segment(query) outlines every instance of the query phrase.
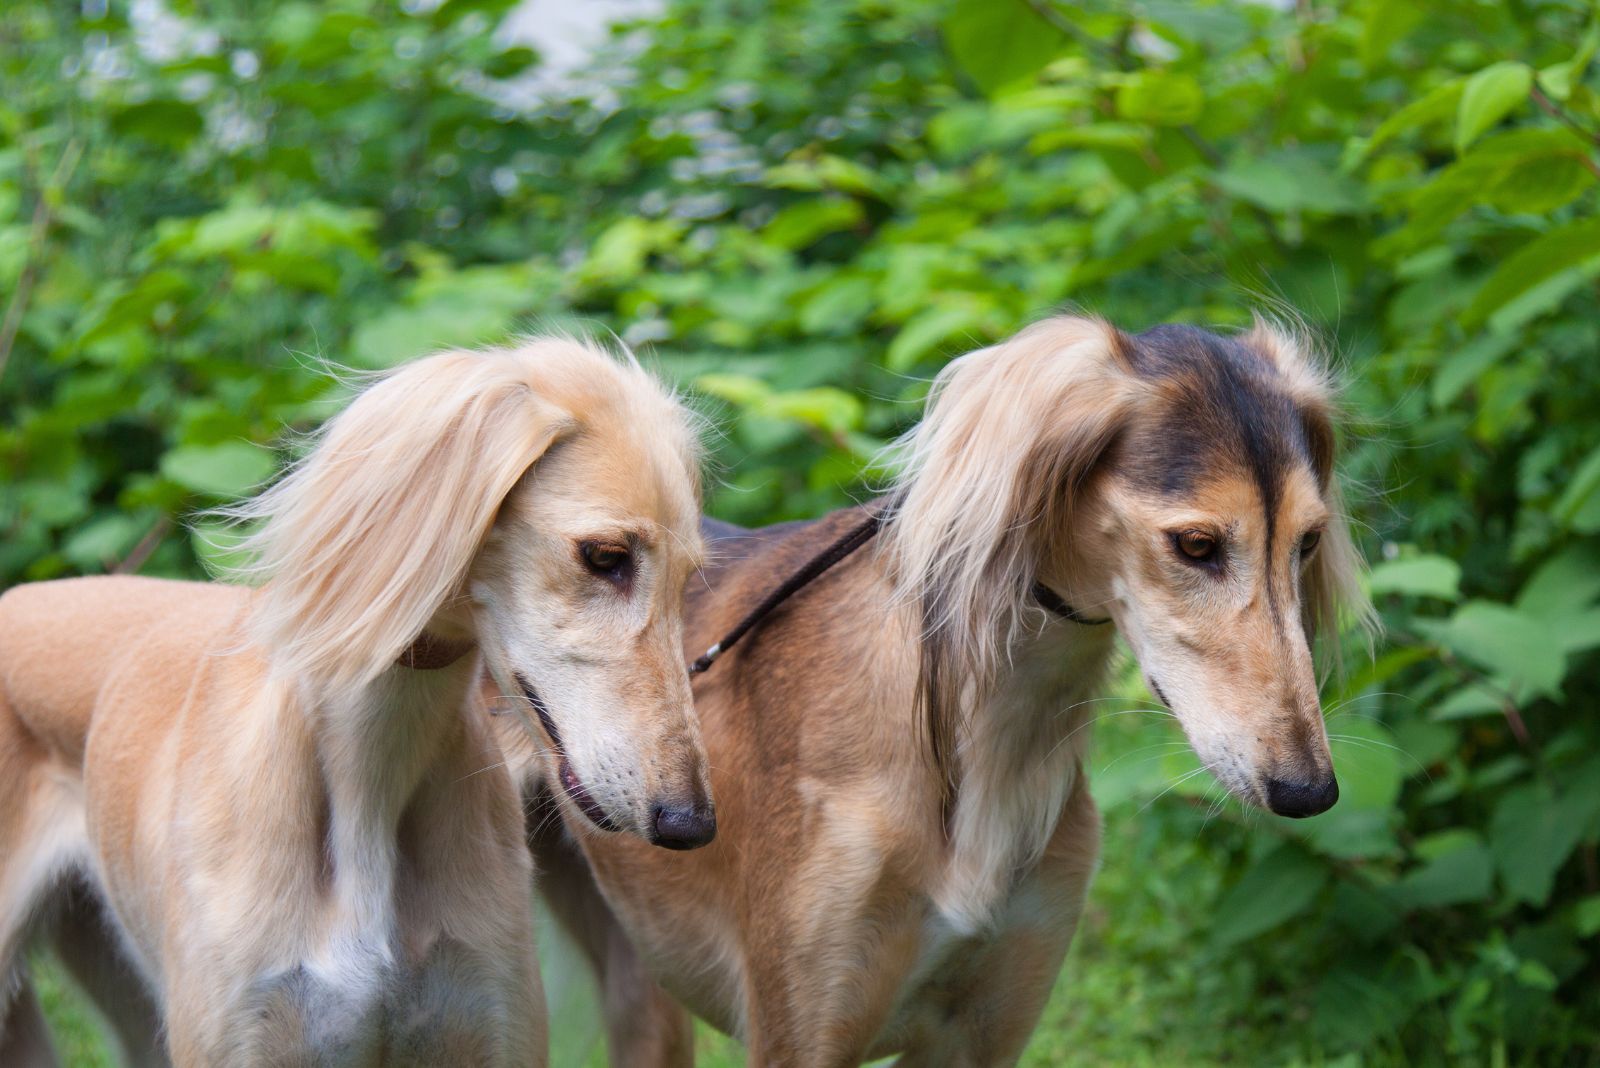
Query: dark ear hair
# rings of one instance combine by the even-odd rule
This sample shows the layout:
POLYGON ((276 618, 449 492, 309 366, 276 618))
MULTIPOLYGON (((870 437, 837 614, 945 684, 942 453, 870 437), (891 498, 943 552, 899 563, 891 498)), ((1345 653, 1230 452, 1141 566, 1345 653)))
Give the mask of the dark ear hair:
POLYGON ((1349 621, 1370 637, 1377 630, 1377 616, 1359 579, 1364 564, 1350 534, 1350 524, 1336 467, 1335 389, 1331 374, 1322 365, 1303 331, 1292 331, 1259 315, 1244 340, 1273 363, 1298 409, 1307 453, 1331 516, 1315 556, 1308 563, 1304 582, 1302 612, 1308 639, 1316 648, 1319 634, 1323 663, 1338 668, 1340 623, 1349 621))

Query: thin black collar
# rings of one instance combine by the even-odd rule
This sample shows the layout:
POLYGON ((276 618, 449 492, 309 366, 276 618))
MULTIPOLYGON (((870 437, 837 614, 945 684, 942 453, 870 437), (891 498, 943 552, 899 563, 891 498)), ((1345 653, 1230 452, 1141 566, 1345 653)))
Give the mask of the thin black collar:
MULTIPOLYGON (((714 662, 785 601, 854 552, 878 533, 894 509, 891 504, 872 513, 815 556, 772 591, 720 640, 688 666, 690 676, 707 672, 714 662)), ((1111 623, 1111 619, 1090 619, 1083 616, 1042 583, 1035 582, 1031 588, 1032 597, 1047 611, 1061 618, 1081 625, 1096 626, 1111 623)))
POLYGON ((1112 622, 1111 618, 1091 619, 1085 617, 1064 601, 1052 590, 1041 582, 1035 582, 1031 588, 1031 593, 1035 600, 1047 611, 1061 618, 1081 625, 1098 626, 1112 622))

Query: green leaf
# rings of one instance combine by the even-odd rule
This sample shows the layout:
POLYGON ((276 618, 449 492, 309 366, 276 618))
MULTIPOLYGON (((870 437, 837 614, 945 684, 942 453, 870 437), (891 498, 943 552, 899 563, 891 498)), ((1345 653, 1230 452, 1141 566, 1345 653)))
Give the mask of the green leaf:
POLYGON ((859 162, 836 155, 824 153, 815 156, 803 155, 767 169, 762 179, 768 187, 813 192, 831 189, 863 196, 884 197, 889 191, 877 174, 859 162))
POLYGON ((970 302, 955 301, 932 306, 910 319, 891 342, 886 354, 885 363, 890 371, 907 372, 942 343, 956 337, 967 339, 980 325, 983 317, 980 309, 970 302))
POLYGON ((1600 448, 1596 448, 1579 466, 1553 510, 1553 516, 1558 522, 1581 533, 1590 534, 1600 531, 1600 448))
POLYGON ((649 255, 674 241, 681 233, 682 225, 672 220, 649 220, 633 216, 627 216, 615 222, 596 239, 588 257, 580 269, 584 277, 597 283, 607 285, 620 285, 634 279, 640 274, 649 255))
POLYGON ((1388 810, 1398 799, 1405 775, 1401 754, 1393 733, 1379 721, 1359 716, 1345 716, 1330 722, 1328 726, 1329 743, 1340 788, 1339 808, 1388 810))
POLYGON ((1369 689, 1383 682, 1416 663, 1435 658, 1437 653, 1430 645, 1418 644, 1391 649, 1367 664, 1353 671, 1335 693, 1325 702, 1329 706, 1342 705, 1347 702, 1360 697, 1369 689))
POLYGON ((825 235, 854 227, 864 218, 864 212, 859 201, 841 197, 825 197, 801 201, 780 211, 764 229, 763 236, 768 242, 780 248, 795 250, 807 247, 825 235))
POLYGON ((1448 558, 1432 554, 1424 554, 1402 559, 1382 562, 1372 568, 1369 579, 1370 589, 1374 595, 1397 594, 1432 597, 1453 601, 1459 599, 1461 570, 1459 564, 1448 558))
POLYGON ((1453 832, 1448 842, 1448 848, 1405 876, 1390 889, 1391 896, 1405 908, 1435 908, 1487 900, 1492 892, 1493 863, 1488 849, 1475 833, 1453 832))
POLYGON ((1436 86, 1422 97, 1406 105, 1383 120, 1365 141, 1353 141, 1345 150, 1344 165, 1347 169, 1355 167, 1401 133, 1446 120, 1456 113, 1466 83, 1466 78, 1455 78, 1436 86))
POLYGON ((155 99, 136 104, 113 113, 112 128, 119 133, 138 137, 179 150, 184 149, 204 129, 204 121, 198 110, 192 105, 171 99, 155 99))
POLYGON ((220 498, 236 498, 244 495, 264 482, 275 471, 276 463, 273 452, 257 445, 239 440, 206 446, 182 446, 169 450, 161 458, 159 467, 163 475, 189 490, 220 498))
POLYGON ((1128 76, 1116 90, 1115 103, 1117 114, 1127 120, 1161 126, 1179 126, 1195 122, 1203 114, 1204 94, 1198 81, 1190 75, 1161 69, 1148 69, 1128 76))
POLYGON ((1549 900, 1556 874, 1576 847, 1583 833, 1583 824, 1572 818, 1567 806, 1547 785, 1535 783, 1507 791, 1496 806, 1489 827, 1490 844, 1501 880, 1512 899, 1541 907, 1549 900))
POLYGON ((1407 716, 1394 725, 1396 743, 1409 758, 1405 762, 1413 777, 1427 775, 1427 768, 1442 761, 1457 749, 1459 742, 1459 733, 1450 727, 1415 716, 1407 716))
POLYGON ((1364 205, 1360 187, 1348 177, 1337 173, 1308 152, 1281 151, 1263 156, 1248 157, 1231 164, 1215 176, 1217 184, 1232 195, 1254 203, 1272 212, 1306 211, 1323 214, 1346 214, 1358 211, 1364 205))
POLYGON ((1546 622, 1507 605, 1485 601, 1472 601, 1460 607, 1452 617, 1442 636, 1446 644, 1458 653, 1519 685, 1550 695, 1557 695, 1566 665, 1558 639, 1546 622))
POLYGON ((1503 714, 1504 697, 1476 683, 1469 683, 1434 705, 1430 711, 1430 718, 1436 721, 1444 721, 1482 716, 1499 716, 1503 714))
POLYGON ((1545 215, 1569 203, 1595 185, 1597 179, 1589 161, 1581 152, 1543 154, 1513 161, 1492 178, 1483 189, 1482 196, 1489 203, 1503 212, 1545 215))
POLYGON ((1521 961, 1514 974, 1514 978, 1524 986, 1544 992, 1555 991, 1559 985, 1559 980, 1549 967, 1538 961, 1529 959, 1521 961))
POLYGON ((1469 343, 1444 358, 1443 364, 1435 373, 1430 398, 1435 409, 1446 409, 1452 404, 1487 371, 1517 347, 1519 339, 1516 335, 1508 333, 1489 333, 1469 343))
POLYGON ((1502 262, 1483 284, 1462 316, 1463 325, 1469 329, 1480 325, 1493 311, 1539 283, 1562 271, 1580 269, 1600 262, 1600 219, 1574 220, 1549 231, 1523 246, 1502 262))
POLYGON ((840 434, 859 427, 864 410, 860 399, 852 394, 833 387, 817 387, 811 389, 774 393, 761 404, 762 411, 773 416, 792 419, 831 433, 840 434))
POLYGON ((1600 893, 1580 900, 1574 907, 1573 913, 1574 925, 1580 937, 1587 938, 1600 932, 1600 893))
POLYGON ((1345 859, 1370 859, 1395 855, 1399 848, 1394 828, 1396 821, 1393 809, 1353 808, 1341 802, 1328 812, 1308 819, 1283 821, 1288 831, 1299 835, 1321 855, 1345 859))
POLYGON ((847 275, 835 278, 817 290, 800 308, 798 317, 800 328, 808 334, 846 334, 857 330, 872 311, 874 304, 873 283, 867 278, 847 275))
POLYGON ((762 380, 752 376, 730 373, 709 373, 696 377, 694 384, 699 390, 741 407, 749 407, 758 404, 771 395, 771 388, 762 380))
POLYGON ((1463 828, 1453 828, 1428 834, 1419 838, 1412 848, 1413 853, 1422 861, 1432 861, 1456 851, 1460 849, 1482 844, 1482 837, 1477 832, 1463 828))
POLYGON ((1232 946, 1261 934, 1307 911, 1328 881, 1328 871, 1324 864, 1293 844, 1284 843, 1256 863, 1220 900, 1210 916, 1210 936, 1218 947, 1232 946))
MULTIPOLYGON (((1559 629, 1585 616, 1587 610, 1600 596, 1600 549, 1580 543, 1544 561, 1524 584, 1518 594, 1515 604, 1518 610, 1546 620, 1559 629)), ((1590 458, 1597 465, 1596 484, 1600 487, 1600 449, 1590 458)))
MULTIPOLYGON (((1415 981, 1403 955, 1379 957, 1382 963, 1363 959, 1338 959, 1317 982, 1314 998, 1313 1032, 1318 1040, 1334 1048, 1361 1048, 1396 1033, 1410 1012, 1417 995, 1413 990, 1415 981)), ((1346 1061, 1330 1061, 1333 1065, 1353 1063, 1346 1061)), ((1363 1063, 1356 1054, 1355 1064, 1363 1063)))
POLYGON ((517 75, 529 67, 539 62, 539 55, 531 49, 524 47, 513 47, 490 58, 483 66, 484 74, 491 78, 500 79, 508 79, 517 75))
POLYGON ((120 560, 133 546, 148 526, 148 520, 136 516, 121 514, 109 514, 101 517, 79 528, 67 541, 61 551, 79 570, 92 571, 106 568, 120 560))
POLYGON ((1030 152, 1040 155, 1066 148, 1113 149, 1135 152, 1148 148, 1152 133, 1145 127, 1131 123, 1103 122, 1052 128, 1034 135, 1029 144, 1030 152))
POLYGON ((1406 254, 1432 245, 1446 225, 1468 209, 1483 204, 1491 192, 1502 188, 1508 174, 1588 151, 1584 142, 1566 127, 1518 127, 1485 138, 1460 159, 1441 170, 1407 198, 1409 214, 1405 225, 1377 240, 1374 250, 1380 255, 1406 254))
POLYGON ((992 96, 1001 90, 1031 77, 1058 53, 1065 42, 1064 34, 1047 22, 1028 4, 1020 0, 959 0, 943 24, 943 36, 948 51, 957 64, 986 95, 992 96))
POLYGON ((1533 72, 1525 63, 1507 61, 1492 65, 1477 72, 1467 80, 1458 107, 1455 146, 1460 155, 1484 132, 1496 124, 1527 98, 1532 85, 1533 72))
POLYGON ((385 368, 443 348, 487 344, 505 340, 516 329, 518 314, 537 304, 539 278, 521 266, 482 266, 457 270, 446 267, 429 267, 407 295, 406 302, 387 309, 359 324, 351 340, 352 361, 361 367, 385 368))
POLYGON ((1574 86, 1581 82, 1586 69, 1600 43, 1600 22, 1591 22, 1575 55, 1569 60, 1543 68, 1538 74, 1538 83, 1547 94, 1558 101, 1566 101, 1571 97, 1574 86))

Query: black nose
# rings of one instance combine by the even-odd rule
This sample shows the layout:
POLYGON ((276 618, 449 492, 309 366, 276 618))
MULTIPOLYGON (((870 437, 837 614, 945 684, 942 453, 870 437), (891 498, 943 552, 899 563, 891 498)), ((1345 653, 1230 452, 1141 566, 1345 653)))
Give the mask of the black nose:
POLYGON ((655 845, 674 850, 689 850, 708 845, 716 836, 716 822, 714 810, 708 802, 682 807, 658 804, 654 806, 654 834, 652 840, 655 845))
POLYGON ((1309 783, 1292 782, 1269 778, 1266 789, 1268 805, 1272 812, 1286 817, 1301 818, 1317 815, 1331 808, 1338 800, 1339 788, 1335 777, 1331 773, 1324 779, 1309 783))

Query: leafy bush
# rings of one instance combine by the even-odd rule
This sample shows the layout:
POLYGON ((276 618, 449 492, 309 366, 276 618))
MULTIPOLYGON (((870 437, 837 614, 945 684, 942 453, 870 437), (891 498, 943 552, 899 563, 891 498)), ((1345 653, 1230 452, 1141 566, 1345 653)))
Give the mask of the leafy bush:
MULTIPOLYGON (((908 422, 938 362, 1070 302, 1136 329, 1164 320, 1241 324, 1256 305, 1297 308, 1338 353, 1350 380, 1347 454, 1387 632, 1382 646, 1327 695, 1344 798, 1330 814, 1299 824, 1206 807, 1196 779, 1159 801, 1160 819, 1229 865, 1188 945, 1215 967, 1230 1020, 1287 1024, 1304 1057, 1361 1049, 1398 1059, 1600 1062, 1600 658, 1600 264, 1594 14, 1578 0, 1299 3, 1017 0, 678 0, 639 33, 615 34, 611 82, 520 112, 495 97, 538 59, 491 32, 510 2, 282 4, 268 20, 235 1, 132 25, 124 6, 13 0, 0 27, 0 443, 0 581, 118 568, 193 576, 208 551, 180 525, 191 508, 244 492, 271 472, 282 429, 310 426, 329 404, 319 356, 369 367, 551 321, 615 327, 728 417, 715 512, 747 522, 811 515, 860 493, 877 447, 908 422)), ((1131 821, 1193 761, 1177 755, 1110 766, 1097 785, 1112 822, 1131 821)), ((1120 716, 1109 733, 1122 744, 1171 736, 1120 716)))

